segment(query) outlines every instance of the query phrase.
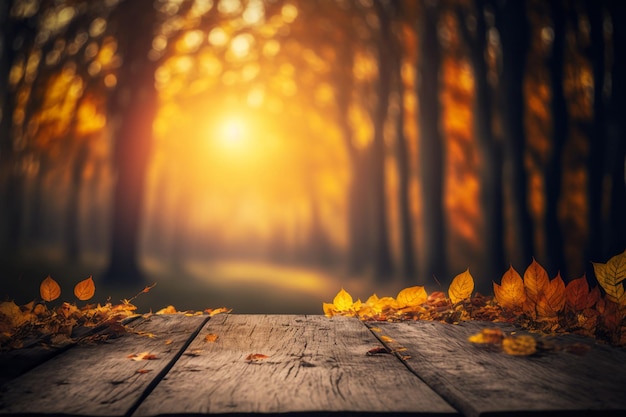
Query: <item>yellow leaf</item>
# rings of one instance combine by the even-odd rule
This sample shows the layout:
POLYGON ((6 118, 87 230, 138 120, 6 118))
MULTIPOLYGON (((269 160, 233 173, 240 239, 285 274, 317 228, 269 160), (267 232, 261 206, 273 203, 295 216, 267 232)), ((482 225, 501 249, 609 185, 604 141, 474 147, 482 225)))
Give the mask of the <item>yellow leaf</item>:
POLYGON ((95 292, 95 285, 91 275, 90 277, 84 280, 79 282, 74 288, 74 293, 77 298, 82 301, 85 301, 90 299, 94 296, 95 292))
POLYGON ((499 345, 502 341, 504 337, 504 333, 498 328, 485 328, 478 333, 470 336, 468 339, 469 342, 477 344, 482 344, 499 345))
POLYGON ((351 295, 342 288, 334 298, 333 302, 334 308, 338 311, 346 311, 351 309, 353 304, 353 299, 351 295))
POLYGON ((466 271, 456 276, 453 280, 450 286, 448 291, 449 297, 453 304, 468 298, 470 297, 473 291, 474 287, 474 281, 470 273, 468 268, 466 271))
POLYGON ((177 312, 175 307, 171 305, 166 306, 168 307, 163 308, 155 313, 155 314, 159 315, 168 314, 176 314, 177 312))
POLYGON ((428 298, 428 296, 423 286, 413 286, 402 290, 397 294, 396 300, 399 308, 408 307, 412 307, 420 305, 426 302, 428 298))
POLYGON ((519 356, 528 356, 534 354, 536 351, 536 343, 535 339, 531 336, 527 335, 521 335, 519 336, 513 336, 504 338, 502 342, 502 348, 504 352, 510 355, 519 356))
POLYGON ((516 270, 511 265, 509 269, 502 277, 500 286, 494 282, 494 292, 495 298, 499 305, 505 308, 514 310, 521 308, 526 299, 526 295, 522 278, 516 270))
POLYGON ((60 285, 54 280, 49 276, 43 280, 40 286, 40 292, 41 298, 45 301, 50 302, 56 299, 60 296, 61 292, 60 285))
POLYGON ((618 303, 623 306, 626 305, 626 296, 622 282, 626 279, 626 249, 624 252, 611 258, 606 264, 598 263, 593 263, 594 271, 597 279, 599 283, 605 291, 608 297, 613 301, 618 303))
POLYGON ((334 304, 327 303, 323 303, 323 309, 325 316, 329 318, 335 315, 336 311, 334 305, 334 304))

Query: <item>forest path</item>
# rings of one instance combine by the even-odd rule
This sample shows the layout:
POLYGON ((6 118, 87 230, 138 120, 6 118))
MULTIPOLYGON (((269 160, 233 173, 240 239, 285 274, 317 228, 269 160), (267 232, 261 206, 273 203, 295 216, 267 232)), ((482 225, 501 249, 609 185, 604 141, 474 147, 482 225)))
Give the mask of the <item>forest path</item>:
MULTIPOLYGON (((145 274, 145 285, 158 284, 146 294, 140 294, 133 302, 140 312, 156 311, 171 304, 180 311, 225 307, 232 308, 234 313, 243 314, 322 314, 322 302, 331 302, 338 291, 343 287, 357 298, 365 299, 372 294, 395 296, 401 287, 408 286, 395 279, 384 285, 376 284, 370 276, 349 276, 339 268, 335 269, 258 261, 230 260, 203 260, 189 261, 178 268, 154 258, 147 258, 142 261, 145 274)), ((93 274, 97 292, 91 302, 104 303, 108 299, 115 304, 124 299, 129 299, 144 288, 140 285, 110 285, 102 281, 106 261, 103 257, 86 256, 79 265, 69 265, 53 252, 46 252, 44 257, 41 252, 36 255, 28 256, 12 265, 0 265, 0 297, 23 304, 39 297, 39 283, 50 274, 62 287, 61 301, 76 302, 73 292, 73 285, 93 274)))

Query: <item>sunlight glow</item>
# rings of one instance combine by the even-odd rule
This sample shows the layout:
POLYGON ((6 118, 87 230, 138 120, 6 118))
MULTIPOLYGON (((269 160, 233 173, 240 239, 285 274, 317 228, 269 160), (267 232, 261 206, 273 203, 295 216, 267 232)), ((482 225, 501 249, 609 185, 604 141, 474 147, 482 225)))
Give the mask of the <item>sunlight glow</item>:
POLYGON ((224 122, 221 126, 218 138, 221 144, 224 148, 233 150, 236 149, 240 150, 244 147, 246 134, 245 124, 240 118, 233 117, 224 121, 224 122))

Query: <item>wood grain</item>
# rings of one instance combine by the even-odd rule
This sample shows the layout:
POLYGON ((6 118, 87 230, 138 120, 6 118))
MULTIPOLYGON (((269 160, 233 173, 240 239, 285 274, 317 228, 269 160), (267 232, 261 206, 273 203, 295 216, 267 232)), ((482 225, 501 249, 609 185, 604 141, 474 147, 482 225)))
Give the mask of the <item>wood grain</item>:
POLYGON ((510 331, 512 327, 494 323, 467 322, 456 325, 423 321, 398 323, 372 323, 367 325, 381 329, 374 334, 392 337, 391 348, 406 347, 398 356, 411 356, 405 363, 437 392, 467 416, 527 414, 540 415, 602 415, 626 415, 626 354, 624 350, 603 345, 594 344, 592 340, 573 335, 559 336, 559 343, 585 343, 593 345, 591 350, 582 357, 562 351, 553 351, 526 357, 516 357, 474 346, 466 338, 486 327, 500 327, 510 331))
POLYGON ((134 333, 102 344, 77 346, 53 358, 3 386, 0 395, 0 414, 27 414, 88 415, 94 416, 107 415, 125 415, 156 382, 160 375, 181 352, 193 333, 207 320, 207 316, 186 317, 179 315, 156 315, 133 325, 134 333), (127 356, 147 351, 156 356, 154 360, 134 361, 127 356), (144 369, 147 373, 138 373, 144 369))
POLYGON ((212 318, 166 377, 139 407, 134 415, 142 416, 151 415, 209 414, 294 413, 322 414, 326 412, 343 413, 413 413, 417 415, 448 415, 456 412, 391 354, 366 355, 369 349, 382 346, 359 320, 339 317, 328 319, 322 316, 299 316, 225 315, 212 318), (252 354, 261 354, 269 357, 252 361, 245 358, 252 354), (214 342, 205 341, 206 334, 215 334, 219 338, 214 342))

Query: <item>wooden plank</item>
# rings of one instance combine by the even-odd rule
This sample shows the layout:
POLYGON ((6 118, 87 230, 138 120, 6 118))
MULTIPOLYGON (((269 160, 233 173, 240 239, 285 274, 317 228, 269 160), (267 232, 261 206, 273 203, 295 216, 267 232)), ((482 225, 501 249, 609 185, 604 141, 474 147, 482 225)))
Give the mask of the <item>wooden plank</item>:
POLYGON ((436 322, 421 321, 397 323, 368 323, 369 327, 378 327, 381 331, 374 334, 392 337, 391 348, 397 349, 401 346, 407 349, 398 353, 398 357, 411 356, 405 362, 416 374, 465 415, 471 417, 489 415, 510 415, 514 413, 534 412, 538 415, 626 415, 626 351, 595 343, 590 339, 574 335, 558 336, 560 342, 585 342, 593 345, 591 350, 581 357, 564 351, 553 351, 526 357, 517 357, 475 346, 467 341, 468 337, 484 328, 497 326, 507 330, 516 330, 510 326, 493 323, 469 322, 453 325, 436 322))
MULTIPOLYGON (((61 345, 51 346, 46 346, 41 344, 46 338, 34 340, 22 348, 6 352, 0 352, 0 386, 25 373, 68 349, 77 345, 81 339, 100 334, 105 333, 109 331, 108 325, 102 325, 97 327, 89 328, 82 327, 72 333, 72 338, 75 340, 61 345)), ((134 316, 120 321, 124 326, 139 318, 139 316, 134 316)))
POLYGON ((340 317, 329 319, 322 316, 250 315, 225 315, 211 319, 167 376, 138 408, 134 416, 196 414, 301 413, 311 415, 321 415, 328 412, 357 414, 362 413, 412 413, 416 415, 449 415, 457 413, 391 354, 366 355, 370 349, 382 346, 359 320, 340 317), (246 360, 249 354, 263 354, 269 357, 254 361, 246 360), (204 341, 207 334, 216 334, 218 338, 216 342, 204 341))
POLYGON ((109 416, 124 415, 142 399, 162 377, 208 318, 204 316, 187 317, 180 315, 156 315, 134 325, 134 333, 100 344, 78 346, 46 362, 5 385, 0 393, 0 414, 39 414, 109 416), (154 360, 132 360, 127 356, 147 351, 156 356, 154 360), (148 370, 140 374, 139 370, 148 370))

